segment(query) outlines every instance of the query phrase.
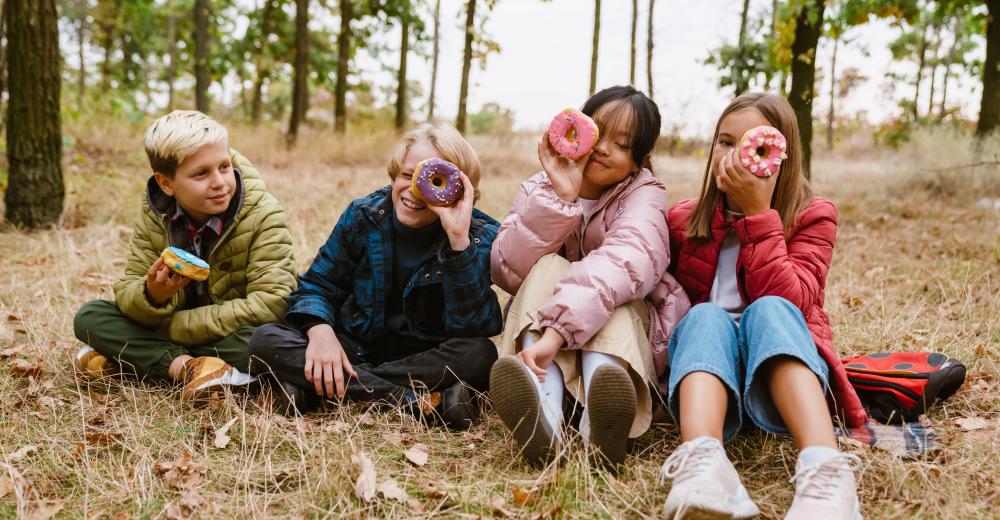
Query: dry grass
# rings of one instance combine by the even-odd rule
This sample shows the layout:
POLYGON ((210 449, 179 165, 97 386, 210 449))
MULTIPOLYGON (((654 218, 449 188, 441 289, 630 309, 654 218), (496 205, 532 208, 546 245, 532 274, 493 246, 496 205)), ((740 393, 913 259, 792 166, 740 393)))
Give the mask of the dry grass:
MULTIPOLYGON (((476 516, 656 517, 666 492, 655 483, 659 465, 678 442, 674 427, 659 425, 637 442, 624 472, 616 477, 589 467, 579 448, 558 466, 537 472, 520 463, 494 414, 469 433, 455 434, 423 427, 404 417, 349 408, 294 421, 269 414, 261 402, 234 395, 202 411, 179 405, 175 389, 114 380, 82 387, 72 376, 69 357, 79 346, 72 336, 72 315, 85 300, 110 297, 110 284, 121 271, 131 224, 146 174, 136 127, 89 123, 69 131, 77 140, 67 157, 68 201, 63 227, 43 232, 0 231, 0 348, 22 348, 20 356, 44 361, 44 372, 32 382, 0 367, 0 497, 12 475, 19 475, 27 485, 0 498, 0 517, 39 514, 60 507, 64 517, 166 517, 194 512, 195 516, 393 517, 476 516), (352 485, 359 472, 350 455, 361 449, 375 462, 379 482, 394 478, 414 500, 409 504, 381 498, 369 504, 357 499, 352 485), (417 441, 429 447, 430 461, 421 468, 407 462, 402 451, 417 441), (226 449, 213 448, 214 430, 235 417, 226 449), (165 466, 187 452, 191 458, 169 473, 165 466)), ((993 166, 941 173, 919 170, 993 157, 1000 145, 974 153, 962 136, 925 135, 903 152, 819 156, 815 164, 816 190, 837 202, 841 215, 839 241, 826 302, 842 353, 913 349, 942 351, 964 360, 971 378, 958 395, 932 411, 929 421, 942 437, 944 452, 924 460, 904 462, 881 452, 862 450, 861 494, 867 518, 978 518, 996 515, 1000 477, 1000 374, 996 349, 1000 341, 1000 211, 975 205, 980 198, 1000 199, 1000 172, 993 166), (988 419, 990 428, 961 432, 953 420, 973 416, 988 419)), ((348 201, 386 183, 381 160, 394 142, 390 134, 340 140, 307 132, 298 150, 289 153, 276 131, 236 128, 231 142, 256 163, 288 210, 300 267, 304 269, 348 201)), ((790 440, 750 433, 728 447, 764 517, 779 518, 791 501, 790 475, 796 452, 790 440)), ((485 167, 481 208, 499 218, 505 214, 520 180, 535 171, 534 138, 476 139, 485 167)), ((701 159, 657 157, 657 170, 671 187, 671 200, 696 194, 704 164, 701 159)))

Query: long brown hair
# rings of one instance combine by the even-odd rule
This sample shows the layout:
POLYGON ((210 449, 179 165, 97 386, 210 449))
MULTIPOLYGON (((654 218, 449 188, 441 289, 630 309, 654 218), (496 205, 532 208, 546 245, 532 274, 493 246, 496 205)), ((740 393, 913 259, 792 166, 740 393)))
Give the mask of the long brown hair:
POLYGON ((727 106, 720 116, 716 126, 705 171, 704 181, 699 199, 691 215, 687 229, 688 238, 710 239, 712 235, 711 228, 714 213, 724 195, 718 188, 711 172, 714 153, 722 121, 731 113, 749 108, 755 108, 777 129, 785 136, 787 143, 787 158, 781 164, 775 189, 770 206, 778 212, 787 235, 794 226, 798 214, 812 200, 813 194, 809 183, 802 173, 802 155, 799 129, 794 111, 786 99, 778 95, 754 92, 740 95, 727 106))

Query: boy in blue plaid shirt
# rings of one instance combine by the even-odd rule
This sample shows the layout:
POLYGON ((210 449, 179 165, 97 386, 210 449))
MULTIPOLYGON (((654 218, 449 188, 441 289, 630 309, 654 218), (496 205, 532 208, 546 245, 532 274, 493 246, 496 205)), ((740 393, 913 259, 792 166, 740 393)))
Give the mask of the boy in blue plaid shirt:
POLYGON ((500 333, 502 323, 498 299, 491 287, 489 263, 491 248, 499 223, 473 206, 478 197, 479 161, 471 146, 451 127, 424 123, 403 136, 387 165, 391 184, 351 203, 291 296, 284 324, 259 327, 250 340, 251 372, 271 375, 278 384, 274 394, 278 408, 287 413, 304 413, 317 408, 323 398, 345 398, 356 401, 386 400, 411 407, 415 412, 440 418, 449 428, 464 429, 479 417, 471 389, 485 392, 497 351, 490 337, 500 333), (416 164, 430 157, 439 157, 460 166, 466 194, 454 207, 430 206, 420 201, 409 191, 416 164))

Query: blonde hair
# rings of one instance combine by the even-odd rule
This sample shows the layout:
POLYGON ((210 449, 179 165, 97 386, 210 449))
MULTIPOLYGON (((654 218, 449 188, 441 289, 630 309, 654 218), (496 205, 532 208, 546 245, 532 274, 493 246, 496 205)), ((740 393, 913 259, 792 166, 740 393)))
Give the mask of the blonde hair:
POLYGON ((214 119, 198 111, 189 111, 175 110, 153 122, 147 130, 144 137, 144 146, 153 171, 173 177, 179 164, 205 146, 228 140, 227 129, 214 119))
POLYGON ((432 145, 440 154, 440 158, 455 164, 466 174, 475 190, 474 196, 475 200, 479 199, 480 193, 478 188, 481 172, 481 166, 478 156, 471 146, 455 128, 447 124, 426 122, 419 125, 405 133, 389 156, 387 170, 389 177, 394 181, 401 172, 403 163, 412 145, 420 141, 424 141, 432 145))
POLYGON ((708 239, 712 237, 712 221, 717 207, 724 195, 718 188, 712 173, 712 159, 723 119, 731 113, 750 108, 758 110, 768 122, 785 136, 787 143, 787 159, 782 162, 770 206, 778 212, 786 235, 793 229, 798 213, 811 202, 813 195, 809 182, 802 173, 802 151, 797 120, 794 111, 786 99, 780 96, 766 93, 745 93, 733 100, 723 111, 718 120, 709 153, 701 194, 688 222, 687 233, 689 238, 708 239))

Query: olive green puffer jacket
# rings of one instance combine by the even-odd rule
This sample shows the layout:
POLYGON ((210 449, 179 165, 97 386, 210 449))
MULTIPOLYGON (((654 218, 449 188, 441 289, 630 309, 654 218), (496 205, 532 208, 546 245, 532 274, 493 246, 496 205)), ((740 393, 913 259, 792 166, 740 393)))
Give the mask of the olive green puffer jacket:
POLYGON ((185 310, 185 291, 178 292, 161 308, 148 301, 145 289, 147 272, 168 244, 168 211, 171 199, 161 192, 154 181, 149 182, 142 204, 141 214, 134 228, 125 275, 114 285, 115 303, 124 315, 145 326, 160 327, 169 323, 168 333, 172 342, 186 346, 209 344, 227 336, 242 326, 278 322, 287 309, 287 296, 297 286, 291 236, 286 226, 286 215, 278 200, 266 191, 264 181, 252 164, 235 150, 230 150, 234 167, 239 170, 242 185, 240 206, 215 246, 205 259, 211 268, 207 284, 212 304, 185 310))

